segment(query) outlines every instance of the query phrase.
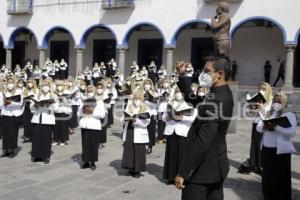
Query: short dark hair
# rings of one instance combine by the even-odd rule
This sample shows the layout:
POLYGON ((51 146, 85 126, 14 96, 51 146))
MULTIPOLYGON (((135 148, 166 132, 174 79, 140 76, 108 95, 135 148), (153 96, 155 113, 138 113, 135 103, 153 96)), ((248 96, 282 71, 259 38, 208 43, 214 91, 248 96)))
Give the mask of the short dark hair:
POLYGON ((214 64, 213 66, 216 71, 218 71, 223 70, 225 75, 225 80, 228 81, 229 79, 229 77, 231 73, 231 63, 228 57, 227 57, 210 56, 206 58, 206 62, 213 62, 214 64))

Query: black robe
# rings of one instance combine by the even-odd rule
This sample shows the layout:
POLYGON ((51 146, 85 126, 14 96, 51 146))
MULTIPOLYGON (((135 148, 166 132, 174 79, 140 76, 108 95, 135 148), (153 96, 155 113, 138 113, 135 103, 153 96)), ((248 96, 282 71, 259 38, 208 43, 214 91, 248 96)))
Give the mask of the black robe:
POLYGON ((54 125, 53 125, 33 124, 32 141, 32 147, 31 156, 36 159, 41 159, 43 160, 50 159, 51 154, 52 140, 52 136, 54 125))
POLYGON ((98 143, 100 134, 100 130, 82 129, 81 128, 82 146, 82 161, 85 162, 94 162, 98 161, 98 143))

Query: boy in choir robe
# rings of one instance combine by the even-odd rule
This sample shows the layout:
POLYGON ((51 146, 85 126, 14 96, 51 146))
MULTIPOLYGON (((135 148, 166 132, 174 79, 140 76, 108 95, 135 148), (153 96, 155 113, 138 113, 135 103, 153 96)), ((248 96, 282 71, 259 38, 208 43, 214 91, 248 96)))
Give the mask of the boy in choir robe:
POLYGON ((3 103, 1 113, 2 118, 1 121, 1 126, 3 137, 2 142, 2 146, 3 152, 1 156, 2 157, 8 157, 12 158, 16 156, 16 152, 18 143, 18 137, 19 127, 20 125, 19 118, 23 113, 23 96, 21 92, 16 90, 16 81, 14 77, 11 77, 7 79, 6 88, 3 93, 3 103))
POLYGON ((148 129, 149 139, 150 141, 148 145, 147 154, 151 154, 153 146, 155 146, 156 141, 156 137, 157 119, 157 104, 158 96, 155 91, 151 79, 145 79, 143 83, 144 95, 144 99, 149 109, 150 113, 151 119, 150 123, 147 128, 148 129))
POLYGON ((29 107, 33 104, 33 100, 32 102, 31 97, 35 97, 36 94, 38 94, 38 90, 39 91, 37 87, 36 82, 33 78, 31 78, 27 81, 27 85, 25 90, 24 91, 24 97, 25 107, 23 117, 24 129, 23 142, 21 143, 26 143, 31 142, 32 138, 33 124, 32 126, 31 120, 33 115, 33 111, 29 107))
POLYGON ((163 179, 167 180, 168 184, 173 184, 175 180, 177 174, 182 161, 185 148, 186 140, 189 130, 198 113, 196 109, 189 105, 185 102, 182 94, 179 89, 176 89, 175 94, 170 102, 169 102, 167 110, 163 115, 163 119, 166 123, 164 134, 166 136, 167 142, 166 146, 164 167, 163 174, 163 179))
POLYGON ((57 97, 58 101, 58 106, 56 106, 54 111, 56 120, 54 130, 54 135, 53 139, 54 141, 52 145, 68 145, 67 141, 69 140, 69 123, 68 123, 71 117, 72 109, 70 102, 67 98, 68 94, 65 94, 65 82, 61 80, 57 80, 56 83, 55 93, 57 97))
POLYGON ((143 92, 137 92, 133 94, 133 101, 129 101, 127 106, 124 112, 124 120, 125 124, 124 128, 123 137, 124 144, 123 151, 122 164, 122 168, 129 169, 129 174, 135 178, 139 178, 143 175, 139 172, 146 171, 146 150, 145 146, 149 141, 149 137, 147 127, 150 122, 150 118, 149 109, 145 103, 143 97, 143 92))
POLYGON ((101 123, 102 127, 99 139, 99 148, 103 148, 106 146, 103 144, 107 143, 107 132, 108 114, 108 110, 110 107, 110 103, 109 105, 110 99, 110 98, 105 87, 105 80, 101 80, 103 81, 98 82, 96 88, 95 99, 96 97, 97 104, 104 104, 105 112, 105 117, 103 118, 101 118, 101 123))
POLYGON ((40 91, 34 95, 34 103, 31 104, 30 108, 34 113, 31 122, 33 127, 32 130, 32 145, 31 156, 33 162, 42 161, 47 165, 50 161, 52 142, 52 134, 54 129, 55 123, 55 118, 54 111, 57 106, 58 108, 58 103, 56 98, 54 94, 51 90, 51 82, 45 80, 41 82, 40 91))
POLYGON ((104 103, 96 100, 95 97, 95 88, 93 85, 89 85, 87 91, 87 99, 83 101, 83 102, 79 109, 79 117, 80 115, 79 127, 81 128, 82 146, 82 160, 84 163, 82 168, 86 168, 90 167, 92 170, 96 170, 95 162, 98 161, 98 155, 99 139, 101 132, 102 127, 100 118, 101 119, 105 117, 105 110, 104 103))

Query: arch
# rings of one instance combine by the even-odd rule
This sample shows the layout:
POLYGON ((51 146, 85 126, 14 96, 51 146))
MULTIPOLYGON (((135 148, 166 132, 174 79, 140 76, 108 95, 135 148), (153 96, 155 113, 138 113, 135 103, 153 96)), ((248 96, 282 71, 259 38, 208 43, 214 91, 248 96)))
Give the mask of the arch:
POLYGON ((87 47, 86 46, 86 41, 90 33, 94 30, 98 28, 102 28, 107 30, 111 32, 113 35, 116 41, 116 44, 118 44, 118 41, 116 33, 108 26, 103 24, 96 24, 91 26, 83 33, 83 34, 80 39, 80 43, 79 43, 78 47, 83 48, 87 47))
POLYGON ((35 33, 29 28, 28 27, 20 26, 21 27, 17 27, 11 34, 9 38, 7 48, 12 48, 10 49, 14 48, 14 43, 18 33, 22 31, 28 31, 33 34, 37 43, 38 46, 38 38, 37 38, 35 33))
POLYGON ((297 45, 300 41, 299 39, 300 35, 300 27, 296 33, 295 38, 294 36, 294 41, 290 42, 289 43, 289 44, 293 44, 297 45))
POLYGON ((128 42, 131 35, 138 27, 145 25, 151 26, 155 28, 161 35, 163 39, 164 43, 164 47, 166 44, 166 40, 165 36, 161 30, 158 26, 150 22, 141 22, 139 23, 138 23, 132 26, 126 33, 124 39, 123 37, 122 46, 124 47, 128 47, 128 42))
POLYGON ((176 47, 176 45, 178 37, 183 30, 189 25, 197 23, 202 23, 208 25, 210 28, 211 26, 210 22, 200 19, 193 19, 195 20, 190 20, 185 22, 178 27, 174 33, 171 40, 171 45, 175 47, 176 47))
POLYGON ((39 48, 43 48, 44 49, 48 48, 48 43, 51 36, 54 32, 55 30, 59 30, 60 29, 65 31, 69 33, 74 42, 75 45, 76 41, 74 36, 71 31, 70 31, 66 28, 62 26, 58 25, 60 26, 55 26, 51 28, 47 31, 46 32, 44 36, 43 37, 41 45, 39 48))
POLYGON ((286 43, 287 41, 287 34, 285 29, 280 23, 273 19, 265 16, 254 16, 243 19, 239 22, 231 29, 230 34, 230 38, 232 42, 233 37, 236 32, 240 27, 248 22, 255 20, 264 20, 269 21, 275 24, 281 31, 283 35, 283 43, 286 43))

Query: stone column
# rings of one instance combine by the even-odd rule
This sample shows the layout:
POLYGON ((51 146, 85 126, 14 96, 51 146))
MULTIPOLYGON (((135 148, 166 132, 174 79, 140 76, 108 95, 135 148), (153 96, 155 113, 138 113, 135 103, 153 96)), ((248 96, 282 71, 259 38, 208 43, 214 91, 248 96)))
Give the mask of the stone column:
POLYGON ((46 49, 39 49, 39 67, 43 67, 45 65, 45 61, 46 49))
POLYGON ((293 90, 293 81, 294 63, 294 58, 295 48, 297 48, 293 45, 287 45, 286 48, 286 64, 285 75, 285 79, 283 89, 286 90, 293 90))
POLYGON ((76 51, 76 74, 77 76, 78 72, 82 72, 83 70, 83 49, 81 48, 77 48, 76 51))
POLYGON ((6 49, 6 67, 12 68, 12 49, 6 49))
POLYGON ((174 48, 166 48, 166 66, 168 74, 169 75, 171 75, 174 70, 175 67, 173 65, 173 60, 174 48))
POLYGON ((117 64, 119 68, 124 75, 124 78, 126 73, 125 70, 126 70, 125 65, 125 58, 126 48, 122 47, 118 47, 117 49, 118 53, 118 62, 117 64))

